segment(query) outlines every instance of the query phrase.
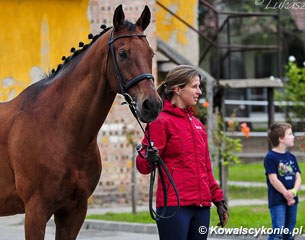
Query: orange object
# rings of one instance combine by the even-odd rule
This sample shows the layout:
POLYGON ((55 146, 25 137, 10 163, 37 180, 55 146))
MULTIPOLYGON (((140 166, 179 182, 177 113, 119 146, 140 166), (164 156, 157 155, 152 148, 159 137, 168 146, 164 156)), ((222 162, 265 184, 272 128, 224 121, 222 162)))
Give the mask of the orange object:
POLYGON ((246 138, 249 138, 250 136, 250 129, 247 124, 248 123, 242 123, 241 126, 241 130, 244 134, 246 138))
POLYGON ((203 102, 202 106, 206 108, 210 105, 209 104, 206 100, 205 102, 203 102))

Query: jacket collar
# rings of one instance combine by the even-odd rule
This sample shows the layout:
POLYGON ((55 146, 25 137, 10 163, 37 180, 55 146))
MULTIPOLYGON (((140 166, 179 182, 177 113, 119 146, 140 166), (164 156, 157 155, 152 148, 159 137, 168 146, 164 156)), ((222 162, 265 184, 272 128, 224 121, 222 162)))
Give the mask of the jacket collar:
POLYGON ((173 104, 167 99, 165 99, 163 105, 163 109, 162 111, 179 116, 184 117, 188 114, 188 115, 193 116, 194 114, 194 112, 192 108, 191 107, 181 108, 180 108, 173 104))

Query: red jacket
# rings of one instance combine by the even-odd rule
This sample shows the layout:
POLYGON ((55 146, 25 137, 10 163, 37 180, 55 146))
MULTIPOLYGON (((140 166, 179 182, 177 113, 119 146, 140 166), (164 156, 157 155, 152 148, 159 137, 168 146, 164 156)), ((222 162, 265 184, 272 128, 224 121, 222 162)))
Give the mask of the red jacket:
MULTIPOLYGON (((215 203, 224 200, 223 192, 219 187, 212 174, 210 158, 208 148, 207 135, 204 125, 198 119, 194 117, 193 112, 190 108, 184 110, 173 105, 167 100, 165 100, 163 110, 155 121, 150 124, 150 139, 159 150, 159 154, 170 172, 177 187, 180 199, 180 206, 211 206, 211 202, 215 203)), ((150 162, 138 155, 136 162, 138 171, 143 174, 149 174, 151 170, 150 162)), ((166 176, 165 178, 168 195, 168 206, 177 206, 177 201, 175 193, 166 176)), ((156 207, 163 207, 163 192, 161 182, 159 177, 156 198, 156 207)), ((147 139, 143 138, 142 146, 148 145, 147 139)))

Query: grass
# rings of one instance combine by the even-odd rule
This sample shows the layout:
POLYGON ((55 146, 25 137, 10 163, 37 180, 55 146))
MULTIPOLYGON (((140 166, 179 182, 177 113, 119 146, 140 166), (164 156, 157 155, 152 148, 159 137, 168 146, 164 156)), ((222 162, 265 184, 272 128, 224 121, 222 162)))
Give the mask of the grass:
MULTIPOLYGON (((232 228, 238 228, 242 226, 245 228, 258 228, 263 226, 267 228, 271 226, 271 222, 268 207, 264 204, 259 206, 239 206, 230 208, 230 219, 228 225, 225 227, 232 228)), ((240 164, 232 166, 229 166, 229 181, 266 182, 264 171, 263 163, 252 163, 250 164, 240 164)), ((114 221, 116 221, 146 223, 154 223, 148 212, 138 212, 137 214, 127 213, 108 213, 101 215, 89 215, 87 219, 96 219, 114 221)), ((229 200, 236 199, 267 199, 267 187, 250 187, 230 186, 229 184, 229 200)), ((301 200, 298 206, 298 211, 297 228, 301 227, 301 223, 305 223, 305 203, 301 200)), ((211 210, 211 226, 216 226, 219 221, 215 206, 211 210)), ((300 169, 304 171, 305 167, 305 161, 299 163, 300 169)), ((298 195, 304 200, 305 190, 301 190, 298 195)), ((218 170, 215 171, 215 176, 218 176, 218 170)))
MULTIPOLYGON (((265 205, 258 206, 254 206, 230 207, 230 218, 229 222, 226 227, 231 228, 238 228, 242 226, 245 228, 258 228, 263 226, 267 228, 271 226, 271 222, 268 207, 265 205)), ((89 215, 86 219, 95 219, 113 221, 133 222, 142 223, 155 223, 150 217, 149 212, 143 211, 136 214, 128 213, 108 213, 100 215, 89 215)), ((305 214, 301 214, 305 212, 305 202, 300 202, 298 207, 298 211, 297 228, 301 227, 302 223, 304 224, 305 220, 305 214)), ((216 226, 219 221, 215 206, 211 210, 211 226, 216 226)))
POLYGON ((155 223, 155 222, 151 217, 148 211, 140 211, 135 214, 129 213, 114 213, 110 212, 103 214, 96 214, 88 215, 87 218, 88 219, 103 220, 109 221, 128 222, 146 223, 145 224, 151 223, 155 223))
MULTIPOLYGON (((247 164, 238 164, 229 166, 228 171, 228 180, 231 181, 239 181, 260 182, 264 182, 265 180, 265 176, 263 163, 251 163, 247 164)), ((219 173, 218 168, 215 168, 214 173, 215 178, 219 180, 219 173)))
MULTIPOLYGON (((242 226, 248 228, 258 228, 263 226, 266 227, 271 227, 271 221, 269 211, 267 205, 261 205, 259 206, 239 206, 230 208, 230 216, 229 223, 225 227, 232 228, 237 228, 242 226)), ((301 201, 298 205, 298 210, 297 223, 296 227, 298 228, 304 225, 305 219, 305 215, 303 214, 305 210, 305 203, 301 201)), ((216 212, 216 208, 212 208, 211 217, 211 226, 215 226, 219 222, 218 217, 216 212)))
MULTIPOLYGON (((267 193, 267 184, 266 187, 248 187, 234 186, 230 185, 228 188, 228 196, 229 200, 238 199, 266 199, 268 198, 267 193)), ((302 200, 304 199, 305 195, 305 190, 303 189, 298 193, 302 200)))
POLYGON ((228 189, 228 195, 229 199, 267 199, 267 185, 266 188, 262 187, 247 187, 233 186, 229 186, 228 189))
MULTIPOLYGON (((229 186, 229 191, 228 189, 229 195, 229 200, 238 199, 267 199, 268 197, 267 188, 267 184, 266 187, 247 187, 233 186, 229 186)), ((305 189, 303 189, 299 191, 300 202, 305 200, 305 189)))
MULTIPOLYGON (((229 167, 228 181, 237 181, 258 182, 264 182, 266 181, 265 172, 263 164, 263 161, 259 163, 251 163, 247 164, 243 163, 230 166, 229 167)), ((305 161, 299 161, 299 166, 301 170, 305 171, 305 161)), ((219 175, 218 171, 218 168, 215 168, 214 175, 217 180, 219 175)))

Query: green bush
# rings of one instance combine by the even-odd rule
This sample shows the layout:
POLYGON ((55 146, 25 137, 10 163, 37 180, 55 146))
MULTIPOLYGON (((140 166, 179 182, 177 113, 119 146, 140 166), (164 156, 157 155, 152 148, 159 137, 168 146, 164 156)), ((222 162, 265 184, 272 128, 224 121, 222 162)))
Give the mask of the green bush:
POLYGON ((289 103, 287 104, 281 104, 281 108, 285 111, 287 117, 287 121, 293 125, 295 131, 303 131, 305 126, 304 124, 305 120, 305 61, 303 67, 298 67, 293 56, 291 56, 288 63, 286 67, 286 71, 285 75, 287 79, 284 85, 284 90, 279 90, 275 92, 275 96, 276 100, 281 101, 289 103))

